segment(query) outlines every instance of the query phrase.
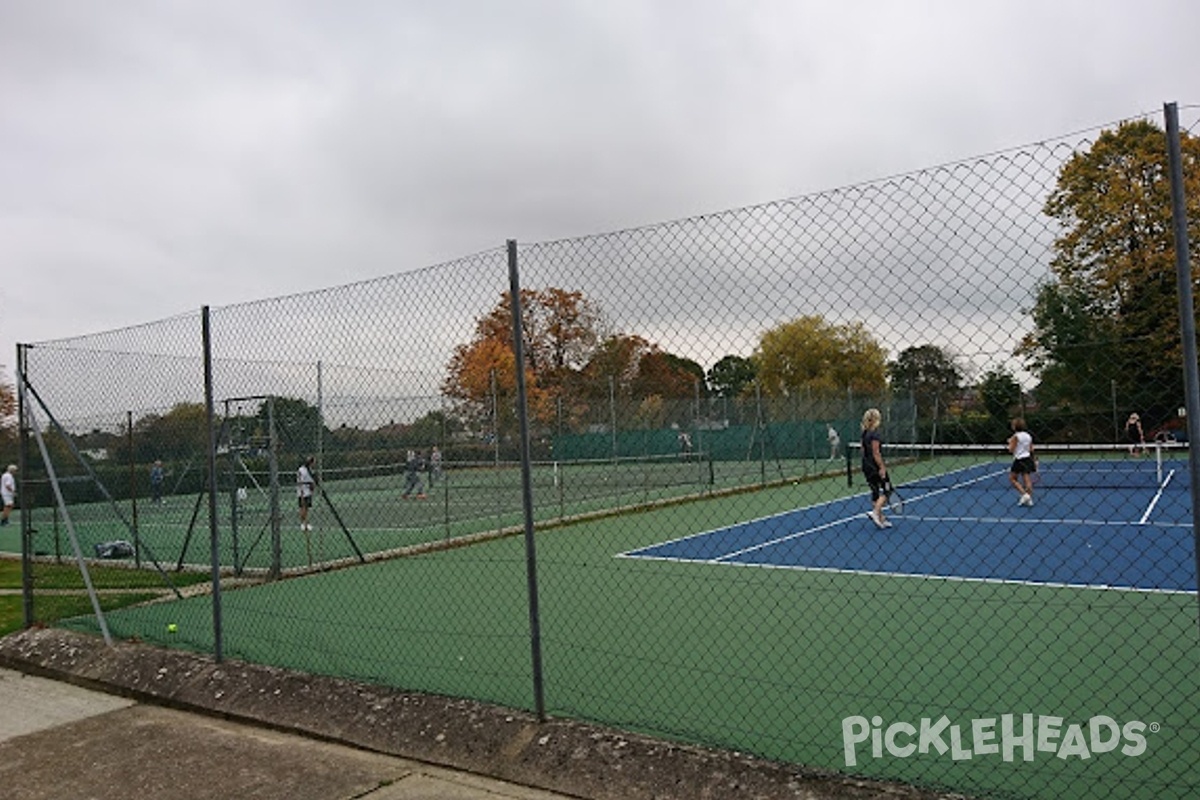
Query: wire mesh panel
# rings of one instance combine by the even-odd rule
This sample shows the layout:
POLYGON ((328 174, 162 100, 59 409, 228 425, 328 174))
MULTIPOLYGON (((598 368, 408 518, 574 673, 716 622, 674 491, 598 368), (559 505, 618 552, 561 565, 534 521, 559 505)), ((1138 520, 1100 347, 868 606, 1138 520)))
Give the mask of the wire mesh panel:
MULTIPOLYGON (((653 509, 560 530, 538 542, 550 710, 808 764, 994 796, 1057 797, 1187 796, 1200 779, 1185 742, 1195 742, 1196 578, 1185 453, 1150 446, 1178 436, 1183 392, 1162 130, 1142 120, 1114 128, 828 193, 609 234, 521 247, 522 286, 578 291, 606 324, 591 354, 538 386, 565 400, 567 414, 534 418, 597 442, 619 426, 678 430, 712 458, 714 473, 741 471, 740 487, 653 509), (876 408, 903 513, 882 507, 877 528, 862 467, 861 421, 876 408), (1041 461, 1030 506, 1010 483, 1012 421, 1019 417, 1032 432, 1041 461), (654 396, 698 409, 640 425, 637 414, 654 396), (1086 452, 1056 452, 1052 444, 1091 445, 1086 452), (1180 471, 1160 479, 1163 454, 1180 471)), ((1194 182, 1199 151, 1189 142, 1194 182)))
MULTIPOLYGON (((223 578, 224 641, 231 656, 525 708, 544 703, 545 711, 810 766, 993 797, 1192 797, 1200 790, 1197 574, 1164 131, 1153 120, 1132 119, 1101 129, 844 189, 602 235, 516 246, 524 362, 515 363, 507 254, 500 249, 429 269, 333 289, 212 310, 214 453, 208 451, 199 318, 192 316, 30 348, 26 378, 37 394, 35 427, 58 477, 57 501, 44 463, 25 476, 36 551, 65 559, 64 536, 76 536, 93 561, 161 577, 162 597, 108 615, 116 634, 206 650, 214 646, 213 592, 176 585, 210 568, 211 534, 223 578), (541 660, 531 658, 529 571, 536 556, 541 660), (522 541, 527 474, 536 549, 522 541), (133 548, 105 559, 96 548, 121 538, 133 548), (1017 466, 1030 436, 1038 469, 1017 466), (521 412, 529 429, 528 460, 522 463, 521 412)), ((1192 237, 1200 219, 1200 145, 1192 120, 1182 139, 1192 237)))

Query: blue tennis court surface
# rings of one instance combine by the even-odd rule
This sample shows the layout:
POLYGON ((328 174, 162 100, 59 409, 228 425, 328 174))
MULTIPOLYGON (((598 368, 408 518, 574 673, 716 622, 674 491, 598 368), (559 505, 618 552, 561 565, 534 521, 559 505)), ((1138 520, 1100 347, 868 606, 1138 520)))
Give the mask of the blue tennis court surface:
POLYGON ((897 484, 905 499, 903 515, 892 514, 893 527, 880 531, 866 516, 869 498, 864 494, 685 537, 622 554, 627 557, 800 569, 1173 592, 1197 591, 1190 495, 1186 477, 1175 470, 1146 486, 1134 481, 1092 488, 1056 487, 1051 468, 1047 485, 1037 488, 1033 507, 1017 506, 1017 493, 1008 485, 1007 466, 988 464, 954 471, 952 475, 897 484))

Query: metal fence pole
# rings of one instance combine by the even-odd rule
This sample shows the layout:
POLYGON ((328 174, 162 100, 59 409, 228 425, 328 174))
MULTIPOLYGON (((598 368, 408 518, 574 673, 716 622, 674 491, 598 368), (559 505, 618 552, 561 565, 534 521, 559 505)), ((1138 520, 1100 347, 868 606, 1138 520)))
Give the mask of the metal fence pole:
POLYGON ((323 483, 323 445, 323 430, 325 422, 324 407, 323 362, 319 359, 316 366, 317 378, 317 399, 316 454, 316 473, 315 477, 318 483, 323 483))
MULTIPOLYGON (((1164 107, 1166 121, 1178 292, 1182 343, 1184 355, 1184 379, 1189 449, 1189 461, 1195 559, 1197 572, 1200 577, 1200 450, 1197 446, 1200 441, 1200 367, 1197 362, 1196 332, 1186 208, 1178 116, 1176 103, 1167 103, 1164 107)), ((1200 601, 1200 589, 1196 595, 1200 601)))
POLYGON ((141 554, 139 518, 137 500, 137 485, 136 466, 135 443, 133 429, 133 414, 130 409, 126 415, 127 439, 129 454, 130 499, 131 509, 132 525, 134 540, 134 549, 135 567, 141 569, 141 554))
POLYGON ((212 595, 212 605, 214 644, 214 660, 219 663, 223 661, 223 649, 220 580, 219 536, 217 500, 218 484, 216 469, 217 431, 215 426, 210 311, 208 306, 202 306, 202 335, 206 421, 208 432, 207 460, 208 464, 208 493, 212 595))
POLYGON ((609 375, 609 406, 611 430, 611 451, 613 463, 616 464, 619 456, 616 400, 615 377, 609 375))
MULTIPOLYGON (((278 436, 275 412, 275 398, 272 396, 267 399, 268 424, 269 505, 271 540, 271 578, 278 579, 282 573, 282 545, 280 495, 281 490, 278 463, 278 436)), ((322 479, 316 478, 319 485, 322 479)))
MULTIPOLYGON (((34 623, 33 580, 33 559, 32 523, 30 517, 30 505, 27 491, 20 491, 22 559, 22 587, 24 622, 24 628, 31 628, 34 623)), ((25 392, 18 389, 17 394, 18 418, 18 473, 22 484, 28 485, 27 472, 28 422, 25 398, 25 392)), ((23 386, 26 377, 28 345, 17 344, 17 375, 18 387, 23 386)))
POLYGON ((537 718, 542 722, 545 718, 542 661, 534 528, 530 445, 526 387, 524 373, 525 359, 524 355, 520 289, 516 240, 508 240, 507 245, 512 311, 513 341, 520 440, 520 450, 527 576, 534 700, 537 718))

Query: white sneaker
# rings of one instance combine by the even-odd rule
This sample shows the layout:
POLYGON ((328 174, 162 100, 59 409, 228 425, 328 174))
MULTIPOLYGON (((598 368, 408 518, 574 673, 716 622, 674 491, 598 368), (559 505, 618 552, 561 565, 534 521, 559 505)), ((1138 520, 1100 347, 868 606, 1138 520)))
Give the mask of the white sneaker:
POLYGON ((886 526, 884 520, 873 510, 867 513, 867 517, 874 523, 876 527, 882 529, 886 526))
POLYGON ((1020 497, 1018 503, 1021 506, 1028 506, 1032 505, 1032 499, 1030 495, 1024 492, 1020 497))
POLYGON ((892 523, 886 518, 882 518, 882 528, 892 528, 892 523))

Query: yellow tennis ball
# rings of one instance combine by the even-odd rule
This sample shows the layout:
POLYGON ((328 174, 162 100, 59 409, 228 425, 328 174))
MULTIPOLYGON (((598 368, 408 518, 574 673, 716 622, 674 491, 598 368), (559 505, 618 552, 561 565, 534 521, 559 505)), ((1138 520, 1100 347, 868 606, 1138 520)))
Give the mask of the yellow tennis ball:
POLYGON ((178 629, 177 625, 175 623, 171 623, 167 625, 167 631, 170 633, 176 633, 178 629))

